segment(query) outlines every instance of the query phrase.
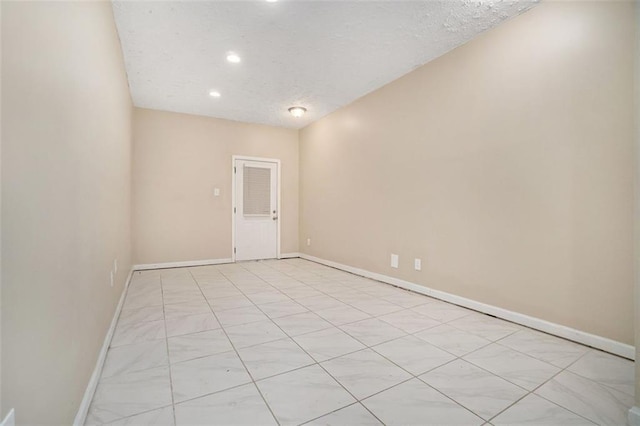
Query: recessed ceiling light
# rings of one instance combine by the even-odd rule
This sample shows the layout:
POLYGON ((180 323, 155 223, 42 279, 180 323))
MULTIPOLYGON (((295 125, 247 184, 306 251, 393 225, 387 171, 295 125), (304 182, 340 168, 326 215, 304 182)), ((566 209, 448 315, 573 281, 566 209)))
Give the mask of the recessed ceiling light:
POLYGON ((295 107, 290 107, 288 110, 291 114, 292 115, 297 118, 302 117, 307 111, 307 109, 303 107, 299 106, 293 106, 295 107))
POLYGON ((221 97, 221 94, 217 91, 210 91, 209 94, 211 97, 217 98, 221 97))
POLYGON ((227 61, 231 62, 232 63, 237 63, 241 62, 241 59, 239 55, 233 52, 229 52, 226 57, 227 61))

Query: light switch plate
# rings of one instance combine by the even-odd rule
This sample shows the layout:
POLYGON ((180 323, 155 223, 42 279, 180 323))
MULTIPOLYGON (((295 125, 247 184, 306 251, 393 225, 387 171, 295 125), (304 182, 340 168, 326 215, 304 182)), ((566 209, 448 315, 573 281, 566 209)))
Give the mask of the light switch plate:
POLYGON ((417 271, 421 271, 421 259, 416 258, 415 260, 414 258, 414 269, 417 271))
POLYGON ((307 246, 310 246, 311 244, 311 240, 309 237, 307 240, 307 246))
POLYGON ((398 268, 399 266, 399 256, 396 254, 391 254, 391 267, 394 268, 398 268))
POLYGON ((214 196, 216 196, 216 197, 220 195, 220 189, 218 188, 214 188, 214 196))

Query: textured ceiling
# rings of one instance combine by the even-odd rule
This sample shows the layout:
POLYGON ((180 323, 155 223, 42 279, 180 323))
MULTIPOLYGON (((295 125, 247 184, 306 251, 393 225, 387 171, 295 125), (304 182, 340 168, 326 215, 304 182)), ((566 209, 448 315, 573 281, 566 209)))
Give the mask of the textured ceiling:
POLYGON ((480 33, 532 7, 536 0, 348 1, 325 1, 281 0, 274 3, 262 1, 134 1, 114 2, 113 6, 134 104, 141 107, 296 128, 302 127, 370 92, 471 39, 480 33), (304 105, 309 111, 303 118, 293 118, 286 109, 293 105, 304 105), (230 51, 238 52, 243 61, 238 64, 227 63, 226 54, 230 51), (216 99, 209 96, 211 90, 219 91, 222 96, 216 99))

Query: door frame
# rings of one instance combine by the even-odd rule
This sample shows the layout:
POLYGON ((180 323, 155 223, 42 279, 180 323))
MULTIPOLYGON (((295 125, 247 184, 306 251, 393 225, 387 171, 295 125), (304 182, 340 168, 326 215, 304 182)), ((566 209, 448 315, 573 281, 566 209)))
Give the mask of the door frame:
POLYGON ((235 227, 236 223, 236 215, 235 211, 236 205, 236 175, 234 167, 236 166, 236 160, 254 161, 263 162, 276 163, 277 167, 277 209, 278 221, 277 219, 276 251, 277 259, 281 259, 281 244, 280 240, 282 215, 281 202, 281 161, 278 159, 258 157, 239 155, 232 155, 231 173, 232 179, 232 204, 231 208, 232 224, 232 239, 231 244, 232 262, 236 263, 236 231, 235 227))

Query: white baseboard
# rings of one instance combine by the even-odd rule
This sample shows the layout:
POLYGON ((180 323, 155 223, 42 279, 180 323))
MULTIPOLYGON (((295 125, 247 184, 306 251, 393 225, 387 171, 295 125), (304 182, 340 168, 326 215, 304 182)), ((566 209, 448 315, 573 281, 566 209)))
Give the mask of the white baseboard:
POLYGON ((12 408, 9 412, 2 421, 1 423, 0 421, 0 426, 15 426, 15 412, 12 408))
POLYGON ((293 253, 285 253, 280 255, 280 259, 298 258, 300 257, 300 253, 296 252, 291 252, 293 253))
POLYGON ((170 262, 165 263, 143 264, 133 265, 132 269, 135 271, 143 270, 160 269, 186 267, 201 266, 223 264, 229 263, 233 263, 233 261, 230 257, 225 259, 213 259, 192 261, 170 262))
POLYGON ((89 407, 95 393, 98 384, 109 347, 116 327, 117 321, 123 306, 126 295, 134 271, 132 268, 129 273, 115 311, 109 328, 106 335, 101 349, 99 353, 95 368, 89 381, 79 408, 73 423, 74 426, 84 426, 89 407))
POLYGON ((640 426, 640 407, 636 406, 634 406, 629 410, 628 415, 628 422, 630 426, 640 426))
POLYGON ((369 278, 432 297, 454 304, 497 317, 537 330, 573 341, 614 354, 631 360, 635 360, 635 347, 630 345, 537 318, 504 309, 424 286, 396 278, 345 265, 335 262, 300 253, 301 258, 369 278))

